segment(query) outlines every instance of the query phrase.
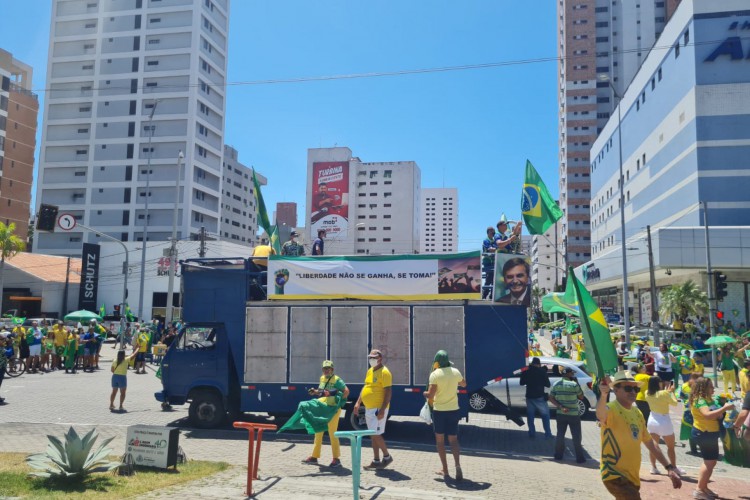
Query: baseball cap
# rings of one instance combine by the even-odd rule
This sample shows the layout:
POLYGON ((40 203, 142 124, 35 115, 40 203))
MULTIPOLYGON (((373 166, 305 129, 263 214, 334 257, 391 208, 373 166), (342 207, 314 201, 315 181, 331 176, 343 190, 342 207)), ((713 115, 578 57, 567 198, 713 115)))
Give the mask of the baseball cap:
POLYGON ((325 360, 322 364, 322 368, 334 368, 334 366, 333 362, 329 360, 325 360))
POLYGON ((299 234, 297 231, 291 231, 290 236, 290 237, 292 236, 296 237, 300 235, 299 234))
POLYGON ((368 358, 373 358, 382 357, 382 353, 381 351, 377 349, 373 349, 368 356, 368 358))

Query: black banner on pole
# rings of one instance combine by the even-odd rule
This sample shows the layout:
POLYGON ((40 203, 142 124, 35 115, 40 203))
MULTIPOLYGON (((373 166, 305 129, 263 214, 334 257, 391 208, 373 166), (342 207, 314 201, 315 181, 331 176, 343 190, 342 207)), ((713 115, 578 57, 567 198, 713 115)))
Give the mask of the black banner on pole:
POLYGON ((93 312, 98 312, 97 303, 98 278, 100 255, 100 246, 97 244, 84 243, 82 253, 82 265, 78 307, 79 311, 83 309, 93 312))

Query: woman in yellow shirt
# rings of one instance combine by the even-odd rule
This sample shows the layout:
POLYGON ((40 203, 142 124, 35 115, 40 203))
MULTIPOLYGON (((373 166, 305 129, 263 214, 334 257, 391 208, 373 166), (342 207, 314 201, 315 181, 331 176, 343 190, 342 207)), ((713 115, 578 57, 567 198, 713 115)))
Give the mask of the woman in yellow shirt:
POLYGON ((138 354, 138 350, 136 350, 129 356, 126 355, 124 350, 118 351, 116 360, 112 362, 111 370, 113 374, 112 377, 112 390, 110 398, 110 411, 115 411, 114 403, 118 388, 120 392, 119 407, 120 413, 125 411, 123 404, 126 396, 127 380, 127 372, 130 359, 134 358, 138 354))
POLYGON ((728 403, 721 407, 716 408, 713 404, 714 387, 710 379, 702 377, 695 382, 689 401, 693 418, 693 425, 692 436, 699 447, 703 459, 703 463, 700 469, 697 487, 693 494, 694 499, 712 500, 719 496, 709 489, 708 485, 719 455, 719 422, 723 417, 724 413, 734 407, 733 403, 728 403))
POLYGON ((635 379, 639 384, 640 389, 636 397, 636 405, 643 415, 645 421, 648 421, 650 413, 650 408, 649 404, 646 400, 646 393, 650 376, 646 373, 646 369, 644 363, 638 363, 636 370, 635 379))
MULTIPOLYGON (((647 429, 651 436, 655 446, 659 446, 660 439, 663 438, 667 448, 667 454, 671 464, 676 465, 675 440, 674 430, 669 413, 669 406, 677 406, 678 402, 674 393, 675 388, 672 382, 668 382, 665 390, 661 390, 661 379, 655 375, 649 378, 645 399, 648 403, 650 408, 650 414, 647 421, 647 429)), ((656 475, 660 473, 656 465, 656 457, 650 452, 651 468, 651 473, 656 475)), ((677 466, 678 473, 682 475, 686 473, 677 466)))

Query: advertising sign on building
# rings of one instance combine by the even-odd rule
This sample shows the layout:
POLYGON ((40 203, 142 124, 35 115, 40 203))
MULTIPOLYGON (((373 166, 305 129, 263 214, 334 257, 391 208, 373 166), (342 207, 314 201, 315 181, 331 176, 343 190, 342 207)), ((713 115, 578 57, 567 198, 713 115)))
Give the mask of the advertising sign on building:
POLYGON ((326 231, 326 237, 330 239, 345 238, 349 225, 349 162, 313 162, 312 175, 311 217, 310 224, 313 235, 317 235, 318 231, 322 229, 326 231))
POLYGON ((131 455, 136 465, 141 466, 160 468, 165 468, 176 465, 179 440, 179 429, 157 426, 136 425, 128 427, 126 437, 126 452, 131 455))
POLYGON ((87 310, 93 312, 98 311, 97 299, 98 285, 98 279, 100 260, 100 246, 97 244, 83 243, 81 267, 82 266, 78 305, 79 310, 87 310))
POLYGON ((268 299, 299 300, 327 298, 332 299, 389 300, 430 300, 479 299, 481 292, 480 252, 468 252, 456 254, 427 255, 341 256, 287 257, 274 255, 270 257, 268 269, 269 278, 268 299))

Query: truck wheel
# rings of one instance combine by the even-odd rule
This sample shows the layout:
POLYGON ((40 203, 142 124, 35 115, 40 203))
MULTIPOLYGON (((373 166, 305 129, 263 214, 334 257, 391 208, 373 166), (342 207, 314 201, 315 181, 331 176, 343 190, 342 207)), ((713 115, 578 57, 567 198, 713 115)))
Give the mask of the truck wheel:
POLYGON ((481 392, 477 391, 470 395, 469 404, 472 411, 478 412, 482 412, 486 410, 488 406, 489 402, 488 400, 481 392))
POLYGON ((349 424, 353 430, 363 430, 367 429, 365 418, 365 409, 362 405, 359 411, 356 415, 352 407, 347 411, 348 415, 349 424))
POLYGON ((205 429, 219 427, 226 417, 226 411, 223 404, 222 398, 216 393, 212 391, 205 391, 197 391, 193 396, 189 409, 189 419, 192 425, 196 427, 205 429))

